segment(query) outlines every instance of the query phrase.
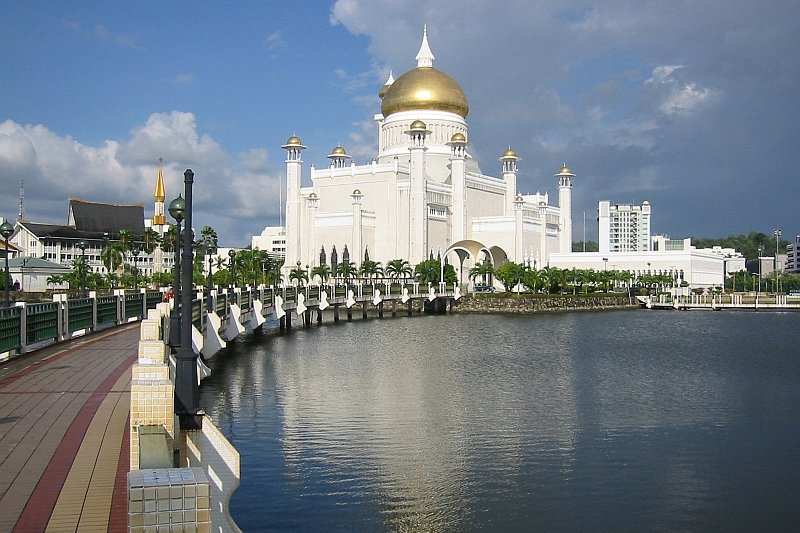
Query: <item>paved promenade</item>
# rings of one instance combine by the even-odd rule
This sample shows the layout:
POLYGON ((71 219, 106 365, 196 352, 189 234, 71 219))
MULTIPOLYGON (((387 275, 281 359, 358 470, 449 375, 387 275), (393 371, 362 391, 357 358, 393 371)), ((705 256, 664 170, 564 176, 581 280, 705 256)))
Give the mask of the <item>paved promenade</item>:
POLYGON ((128 427, 131 366, 136 361, 139 326, 138 322, 43 349, 0 365, 0 532, 127 531, 127 513, 126 474, 129 468, 129 436, 128 427))

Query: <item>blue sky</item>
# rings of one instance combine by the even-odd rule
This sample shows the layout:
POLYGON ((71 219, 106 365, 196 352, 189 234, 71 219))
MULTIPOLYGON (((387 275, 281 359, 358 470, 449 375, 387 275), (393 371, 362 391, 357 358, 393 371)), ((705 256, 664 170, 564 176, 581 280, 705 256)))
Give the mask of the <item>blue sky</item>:
POLYGON ((576 241, 583 237, 582 218, 586 211, 588 238, 596 239, 596 201, 652 203, 654 232, 673 236, 719 236, 780 227, 788 238, 800 232, 797 215, 800 105, 796 96, 800 78, 800 3, 773 1, 525 1, 419 1, 341 0, 337 2, 4 2, 0 10, 0 151, 0 216, 16 217, 19 179, 25 179, 25 218, 45 222, 66 222, 66 197, 124 203, 143 203, 150 214, 157 157, 164 155, 168 199, 182 190, 182 172, 189 166, 195 171, 195 226, 214 225, 224 245, 244 245, 265 226, 277 223, 285 138, 296 132, 309 148, 303 155, 307 164, 325 165, 331 149, 339 142, 361 163, 375 154, 377 134, 372 117, 380 108, 376 93, 392 68, 396 76, 412 68, 425 22, 436 65, 458 81, 470 100, 470 148, 486 173, 498 175, 497 156, 510 144, 520 153, 520 192, 555 191, 554 173, 565 160, 576 174, 573 211, 576 241))

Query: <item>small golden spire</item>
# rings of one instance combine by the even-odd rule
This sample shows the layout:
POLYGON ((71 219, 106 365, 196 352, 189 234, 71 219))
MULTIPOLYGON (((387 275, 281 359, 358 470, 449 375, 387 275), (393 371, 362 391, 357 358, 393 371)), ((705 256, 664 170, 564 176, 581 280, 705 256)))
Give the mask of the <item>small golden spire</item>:
POLYGON ((165 190, 163 174, 163 155, 159 159, 159 166, 157 172, 156 183, 154 195, 154 200, 158 202, 165 202, 165 190))

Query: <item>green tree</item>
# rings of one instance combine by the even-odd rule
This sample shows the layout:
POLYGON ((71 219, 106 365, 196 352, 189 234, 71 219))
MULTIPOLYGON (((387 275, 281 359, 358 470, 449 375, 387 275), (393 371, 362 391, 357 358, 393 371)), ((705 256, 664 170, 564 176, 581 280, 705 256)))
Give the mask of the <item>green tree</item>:
POLYGON ((337 264, 336 274, 342 277, 347 282, 353 278, 357 275, 357 268, 354 262, 350 261, 342 261, 337 264))
POLYGON ((401 278, 406 278, 411 277, 413 271, 408 261, 401 259, 393 259, 386 263, 385 274, 392 279, 397 280, 401 278))
POLYGON ((414 275, 421 284, 434 283, 438 283, 440 278, 440 262, 435 259, 430 259, 421 262, 415 266, 414 275))
POLYGON ((308 281, 308 275, 306 271, 303 267, 296 267, 291 269, 289 276, 290 281, 296 281, 298 286, 305 285, 308 281))
POLYGON ((572 243, 572 252, 599 252, 599 246, 597 242, 593 241, 585 241, 585 251, 584 248, 584 241, 577 241, 572 243))
POLYGON ((100 255, 101 261, 110 275, 115 272, 123 262, 123 249, 118 241, 114 242, 105 239, 103 245, 100 255))
POLYGON ((540 269, 526 269, 523 274, 522 283, 534 293, 536 293, 540 287, 546 287, 548 283, 548 280, 545 272, 540 269))
POLYGON ((370 280, 374 277, 382 276, 384 271, 380 263, 370 260, 364 260, 361 265, 359 269, 359 275, 366 278, 366 279, 370 280))
POLYGON ((159 234, 154 230, 150 227, 143 229, 141 237, 141 249, 144 253, 148 254, 152 254, 156 248, 159 244, 159 234))
POLYGON ((330 278, 331 272, 329 265, 323 264, 313 268, 311 271, 312 278, 317 277, 320 279, 320 283, 326 283, 329 278, 330 278))
POLYGON ((508 262, 503 264, 495 270, 495 276, 504 286, 506 292, 510 292, 516 285, 522 282, 526 268, 523 265, 512 262, 508 262))
POLYGON ((474 281, 476 278, 481 277, 484 282, 488 282, 491 276, 493 276, 495 271, 493 266, 490 261, 485 261, 481 263, 470 268, 469 273, 469 279, 474 281))

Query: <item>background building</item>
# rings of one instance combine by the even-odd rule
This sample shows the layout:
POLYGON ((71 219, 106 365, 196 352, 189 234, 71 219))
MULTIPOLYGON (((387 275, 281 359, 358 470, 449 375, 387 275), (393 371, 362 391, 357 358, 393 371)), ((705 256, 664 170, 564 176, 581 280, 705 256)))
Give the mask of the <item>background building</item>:
POLYGON ((645 201, 641 206, 632 204, 612 204, 608 201, 600 201, 598 205, 599 253, 630 252, 641 252, 650 250, 650 226, 651 208, 649 202, 645 201))

